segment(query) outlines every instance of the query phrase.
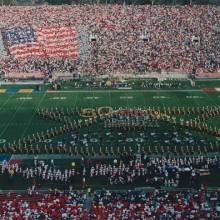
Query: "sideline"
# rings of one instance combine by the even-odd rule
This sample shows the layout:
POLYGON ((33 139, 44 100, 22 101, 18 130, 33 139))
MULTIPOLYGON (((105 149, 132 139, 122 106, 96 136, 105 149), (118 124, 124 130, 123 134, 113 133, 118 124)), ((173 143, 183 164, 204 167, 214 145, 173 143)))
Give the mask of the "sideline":
MULTIPOLYGON (((136 93, 143 92, 141 93, 156 92, 158 93, 163 92, 161 93, 166 92, 176 92, 203 92, 203 90, 201 89, 184 89, 180 90, 177 89, 173 90, 72 90, 50 91, 46 91, 46 93, 88 93, 92 92, 97 93, 129 93, 129 92, 131 93, 135 92, 136 93)), ((218 92, 217 90, 216 92, 218 92)))

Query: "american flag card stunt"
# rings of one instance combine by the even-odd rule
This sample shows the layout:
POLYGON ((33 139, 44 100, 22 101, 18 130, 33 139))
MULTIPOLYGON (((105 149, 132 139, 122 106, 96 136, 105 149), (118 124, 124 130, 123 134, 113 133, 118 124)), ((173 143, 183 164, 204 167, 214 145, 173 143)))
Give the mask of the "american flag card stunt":
POLYGON ((39 27, 35 28, 31 26, 19 26, 6 30, 2 33, 3 35, 3 39, 5 44, 8 48, 10 54, 14 56, 17 60, 36 58, 77 58, 78 54, 77 40, 76 35, 76 31, 74 27, 59 26, 39 27))

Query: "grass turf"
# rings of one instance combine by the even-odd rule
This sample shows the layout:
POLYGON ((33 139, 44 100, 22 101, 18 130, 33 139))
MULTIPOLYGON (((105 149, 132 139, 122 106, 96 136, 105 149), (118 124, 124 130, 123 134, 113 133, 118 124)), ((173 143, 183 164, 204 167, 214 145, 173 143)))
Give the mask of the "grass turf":
MULTIPOLYGON (((36 108, 47 108, 56 107, 61 108, 78 106, 84 108, 92 108, 104 106, 123 107, 133 108, 134 107, 159 106, 163 107, 182 106, 188 107, 189 106, 215 106, 220 104, 220 93, 216 92, 210 93, 206 93, 199 91, 154 91, 156 92, 148 91, 136 91, 132 90, 126 91, 122 90, 110 91, 70 91, 51 93, 13 94, 0 94, 0 139, 5 139, 6 143, 11 142, 25 136, 30 135, 38 131, 44 131, 56 124, 57 122, 40 120, 36 113, 36 108)), ((220 118, 217 117, 209 121, 209 124, 219 127, 220 123, 220 118)))

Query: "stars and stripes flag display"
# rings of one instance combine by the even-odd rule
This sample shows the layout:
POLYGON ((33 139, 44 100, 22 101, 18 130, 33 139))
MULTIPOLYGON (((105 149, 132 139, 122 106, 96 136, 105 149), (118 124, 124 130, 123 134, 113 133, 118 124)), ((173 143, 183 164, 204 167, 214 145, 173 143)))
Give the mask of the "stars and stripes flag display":
POLYGON ((19 26, 6 30, 2 33, 4 42, 7 46, 9 53, 19 60, 23 59, 38 58, 38 57, 43 58, 77 58, 78 54, 77 40, 76 35, 76 31, 74 27, 68 26, 59 26, 39 27, 35 28, 31 26, 19 26))

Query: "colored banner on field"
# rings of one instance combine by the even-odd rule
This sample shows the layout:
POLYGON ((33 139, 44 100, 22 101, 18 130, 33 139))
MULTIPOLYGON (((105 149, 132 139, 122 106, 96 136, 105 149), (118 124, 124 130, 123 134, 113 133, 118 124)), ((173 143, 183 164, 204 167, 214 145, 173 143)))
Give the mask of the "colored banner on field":
POLYGON ((33 92, 33 89, 21 89, 17 92, 20 93, 22 93, 29 94, 33 92))
POLYGON ((6 91, 6 89, 0 89, 0 93, 5 93, 6 91))
POLYGON ((8 88, 6 92, 9 93, 17 93, 18 91, 18 89, 16 88, 11 87, 13 88, 8 88))
POLYGON ((12 155, 1 155, 0 158, 0 166, 4 163, 2 162, 9 161, 11 157, 11 156, 12 155))
POLYGON ((217 91, 216 88, 203 88, 202 91, 205 92, 209 93, 210 92, 216 92, 217 91))

